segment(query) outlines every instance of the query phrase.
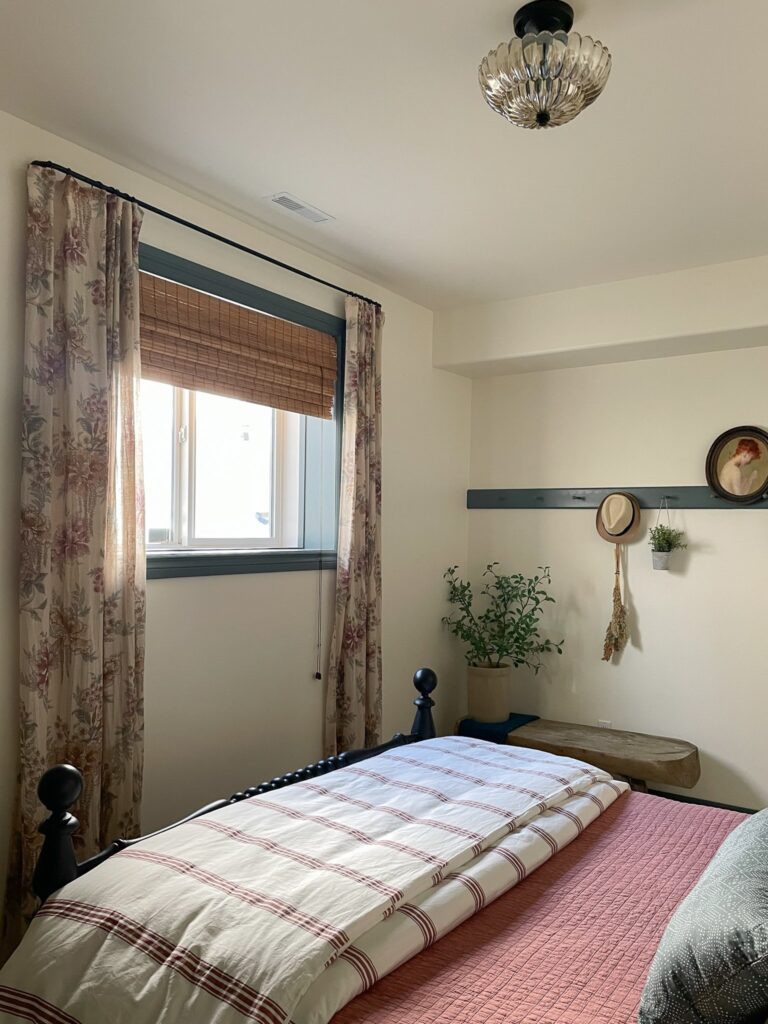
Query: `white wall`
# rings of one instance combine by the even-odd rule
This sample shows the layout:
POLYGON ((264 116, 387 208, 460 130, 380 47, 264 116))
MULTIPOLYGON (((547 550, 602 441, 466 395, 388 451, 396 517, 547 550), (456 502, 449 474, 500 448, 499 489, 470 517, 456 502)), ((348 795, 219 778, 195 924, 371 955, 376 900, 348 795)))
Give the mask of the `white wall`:
MULTIPOLYGON (((521 670, 516 677, 519 709, 552 718, 588 724, 610 719, 615 727, 685 738, 700 746, 703 776, 692 796, 758 808, 768 803, 768 684, 766 680, 766 580, 768 576, 768 510, 728 509, 673 512, 673 525, 687 531, 688 551, 674 555, 671 572, 652 571, 647 535, 628 549, 628 592, 632 613, 632 641, 616 665, 601 662, 602 644, 611 609, 613 550, 595 534, 595 510, 470 511, 470 570, 475 577, 488 560, 531 573, 541 564, 551 565, 557 602, 547 624, 554 639, 566 638, 565 654, 548 659, 547 669, 535 678, 521 670)), ((768 427, 764 384, 768 378, 768 348, 749 349, 481 379, 473 381, 471 483, 474 488, 631 487, 704 484, 704 461, 710 444, 723 429, 748 422, 768 427)), ((646 512, 643 519, 652 526, 657 513, 646 512)))
MULTIPOLYGON (((464 692, 460 668, 440 625, 443 567, 466 556, 467 524, 464 497, 468 477, 470 381, 431 367, 432 313, 372 283, 195 199, 124 168, 27 123, 0 112, 0 493, 0 879, 4 871, 16 754, 17 620, 16 579, 26 163, 47 158, 109 183, 218 232, 382 301, 387 316, 383 356, 384 731, 410 727, 413 672, 420 665, 432 665, 440 674, 439 721, 443 729, 451 728, 464 692)), ((145 826, 152 828, 203 802, 313 760, 321 754, 322 685, 313 679, 318 580, 314 572, 150 581, 147 624, 145 826)), ((339 314, 343 308, 341 296, 148 214, 142 240, 317 307, 339 314)), ((330 620, 334 574, 325 573, 326 625, 330 620)))

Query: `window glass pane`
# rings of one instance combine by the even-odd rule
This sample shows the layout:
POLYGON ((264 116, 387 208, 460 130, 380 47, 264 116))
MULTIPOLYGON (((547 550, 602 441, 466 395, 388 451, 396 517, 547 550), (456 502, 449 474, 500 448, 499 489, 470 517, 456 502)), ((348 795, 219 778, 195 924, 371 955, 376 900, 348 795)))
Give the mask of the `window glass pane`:
POLYGON ((141 414, 144 462, 145 516, 148 543, 168 543, 172 540, 173 517, 173 469, 174 433, 174 391, 172 386, 148 380, 141 380, 141 414))
POLYGON ((195 486, 194 509, 196 539, 264 539, 272 537, 274 412, 271 408, 228 398, 197 392, 195 398, 195 486))

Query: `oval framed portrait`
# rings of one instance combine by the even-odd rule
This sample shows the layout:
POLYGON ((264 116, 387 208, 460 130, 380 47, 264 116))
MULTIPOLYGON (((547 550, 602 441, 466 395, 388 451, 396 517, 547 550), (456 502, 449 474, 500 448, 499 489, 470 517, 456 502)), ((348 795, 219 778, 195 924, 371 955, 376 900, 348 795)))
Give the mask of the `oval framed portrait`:
POLYGON ((709 450, 706 463, 706 476, 708 484, 714 493, 728 501, 740 504, 748 504, 761 500, 768 491, 768 432, 753 426, 741 426, 728 429, 716 439, 709 450))

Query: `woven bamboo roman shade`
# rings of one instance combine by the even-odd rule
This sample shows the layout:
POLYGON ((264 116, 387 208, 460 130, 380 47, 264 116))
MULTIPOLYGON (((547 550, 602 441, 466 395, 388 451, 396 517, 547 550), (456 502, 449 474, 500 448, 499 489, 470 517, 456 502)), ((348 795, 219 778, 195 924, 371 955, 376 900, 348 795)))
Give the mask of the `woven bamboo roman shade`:
POLYGON ((191 390, 199 390, 315 417, 332 418, 337 370, 337 348, 334 336, 283 320, 141 271, 140 307, 142 376, 191 390))

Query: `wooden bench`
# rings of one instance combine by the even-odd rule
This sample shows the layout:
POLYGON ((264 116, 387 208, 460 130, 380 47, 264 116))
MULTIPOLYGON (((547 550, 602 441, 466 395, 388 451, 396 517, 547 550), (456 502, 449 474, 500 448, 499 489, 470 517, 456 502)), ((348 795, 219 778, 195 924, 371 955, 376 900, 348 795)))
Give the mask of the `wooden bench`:
POLYGON ((555 754, 581 760, 627 779, 634 790, 647 791, 649 782, 684 788, 692 788, 700 778, 699 754, 697 747, 683 740, 612 729, 539 719, 509 733, 506 744, 522 747, 539 749, 555 754))

